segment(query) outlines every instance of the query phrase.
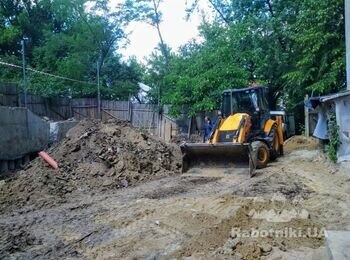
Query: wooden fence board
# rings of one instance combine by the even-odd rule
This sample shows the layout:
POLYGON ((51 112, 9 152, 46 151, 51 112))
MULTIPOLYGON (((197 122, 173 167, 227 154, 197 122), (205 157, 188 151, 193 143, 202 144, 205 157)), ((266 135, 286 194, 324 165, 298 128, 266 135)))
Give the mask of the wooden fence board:
POLYGON ((0 105, 5 106, 12 106, 10 107, 18 106, 17 87, 17 85, 16 84, 6 83, 2 83, 4 84, 0 84, 0 105))
MULTIPOLYGON (((103 100, 101 103, 102 110, 108 112, 109 116, 117 119, 124 120, 129 120, 129 112, 128 106, 129 108, 129 102, 127 101, 115 101, 103 100)), ((104 116, 103 114, 102 117, 104 116)))
POLYGON ((140 104, 133 104, 132 107, 131 120, 132 118, 131 122, 133 126, 148 129, 156 128, 158 124, 158 110, 156 105, 140 104))
MULTIPOLYGON (((167 115, 168 107, 165 107, 162 115, 159 114, 159 110, 157 105, 132 103, 128 101, 102 100, 101 103, 101 120, 107 120, 112 118, 129 121, 135 127, 147 129, 149 131, 153 134, 162 138, 167 141, 169 141, 174 133, 175 130, 178 129, 177 123, 167 115)), ((87 118, 95 119, 98 118, 97 98, 83 98, 73 99, 57 97, 53 98, 46 98, 32 95, 28 95, 27 99, 28 107, 31 111, 40 116, 46 116, 54 120, 64 120, 73 117, 79 120, 87 118)), ((15 99, 19 100, 21 104, 25 103, 23 95, 21 95, 15 99)))
POLYGON ((49 101, 49 107, 51 111, 63 119, 65 119, 73 117, 71 109, 71 99, 65 98, 50 98, 49 101))
POLYGON ((73 115, 76 119, 80 120, 86 118, 97 118, 97 100, 92 98, 82 98, 78 99, 72 99, 72 105, 73 115))

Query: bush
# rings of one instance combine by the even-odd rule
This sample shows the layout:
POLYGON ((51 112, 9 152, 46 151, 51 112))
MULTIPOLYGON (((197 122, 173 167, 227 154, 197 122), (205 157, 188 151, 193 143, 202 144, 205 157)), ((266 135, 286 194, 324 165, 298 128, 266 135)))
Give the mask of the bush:
POLYGON ((336 116, 334 112, 329 113, 328 126, 329 143, 330 144, 326 145, 325 149, 330 159, 334 162, 338 161, 337 160, 337 151, 339 147, 341 144, 341 142, 339 138, 339 127, 337 124, 336 120, 336 116))

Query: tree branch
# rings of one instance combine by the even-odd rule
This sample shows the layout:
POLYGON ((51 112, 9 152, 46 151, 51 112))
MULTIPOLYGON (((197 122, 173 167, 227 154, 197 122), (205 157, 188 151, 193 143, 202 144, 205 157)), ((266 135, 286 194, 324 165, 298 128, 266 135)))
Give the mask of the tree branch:
MULTIPOLYGON (((283 50, 286 50, 286 47, 280 34, 276 30, 275 28, 275 30, 277 34, 278 41, 280 45, 283 50)), ((273 18, 275 15, 272 7, 271 0, 266 0, 266 5, 267 3, 268 10, 273 18)), ((275 27, 274 24, 273 27, 275 27)))
POLYGON ((215 10, 219 15, 224 22, 228 25, 230 24, 230 22, 221 11, 217 5, 214 5, 216 4, 212 1, 214 0, 208 0, 209 2, 215 10))
POLYGON ((266 0, 266 3, 268 7, 268 9, 271 14, 271 16, 275 17, 274 16, 274 14, 270 0, 266 0))
POLYGON ((167 66, 169 62, 168 52, 167 54, 167 52, 163 38, 160 28, 160 15, 158 10, 160 2, 159 0, 158 0, 158 4, 156 4, 156 0, 152 0, 154 8, 155 16, 156 16, 155 27, 156 27, 159 38, 160 39, 161 51, 165 59, 166 63, 167 66))

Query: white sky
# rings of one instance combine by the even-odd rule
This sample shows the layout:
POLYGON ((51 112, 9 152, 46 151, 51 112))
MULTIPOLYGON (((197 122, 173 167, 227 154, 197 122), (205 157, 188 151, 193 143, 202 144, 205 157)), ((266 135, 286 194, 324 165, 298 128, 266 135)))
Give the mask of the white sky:
MULTIPOLYGON (((177 50, 177 48, 194 38, 199 38, 198 26, 200 26, 201 18, 198 12, 194 12, 189 21, 186 21, 186 0, 164 0, 160 5, 160 10, 163 15, 162 17, 161 30, 164 40, 173 50, 177 50)), ((133 22, 128 27, 127 32, 130 33, 129 38, 130 44, 124 49, 120 51, 126 58, 135 55, 140 62, 147 56, 150 55, 159 42, 159 38, 156 29, 146 23, 138 22, 133 22)), ((207 11, 206 13, 210 12, 209 7, 203 7, 207 11)))

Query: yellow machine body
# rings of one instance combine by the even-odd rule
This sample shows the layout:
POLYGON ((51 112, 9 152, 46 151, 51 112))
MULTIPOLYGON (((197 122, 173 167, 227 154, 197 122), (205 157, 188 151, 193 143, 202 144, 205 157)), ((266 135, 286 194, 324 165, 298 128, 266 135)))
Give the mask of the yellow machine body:
POLYGON ((251 124, 250 123, 250 117, 248 114, 242 113, 238 113, 233 115, 232 115, 227 118, 226 119, 221 121, 217 129, 215 130, 213 138, 208 140, 208 143, 218 143, 223 142, 220 140, 225 140, 225 142, 239 143, 243 144, 246 140, 247 135, 249 132, 251 124), (233 132, 237 132, 232 136, 232 139, 230 139, 231 135, 229 134, 233 132), (223 135, 227 135, 224 138, 223 137, 222 139, 223 135))
POLYGON ((283 142, 282 117, 278 117, 274 120, 267 118, 266 120, 262 119, 257 125, 261 126, 261 129, 252 129, 253 121, 253 117, 247 113, 234 113, 223 119, 217 123, 215 128, 206 143, 200 144, 185 143, 181 148, 183 155, 183 172, 187 172, 191 168, 205 168, 209 167, 220 168, 247 169, 252 177, 255 171, 256 167, 262 164, 266 164, 273 156, 277 157, 277 154, 282 154, 283 150, 283 142), (257 146, 257 152, 253 149, 257 146))
POLYGON ((207 167, 221 168, 248 169, 250 174, 253 175, 256 167, 252 156, 252 149, 249 143, 245 143, 246 137, 249 132, 250 126, 250 119, 249 114, 236 114, 218 122, 218 126, 209 139, 206 144, 184 144, 181 148, 184 154, 183 161, 183 172, 187 172, 189 169, 198 167, 200 168, 207 167))

